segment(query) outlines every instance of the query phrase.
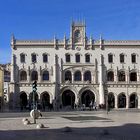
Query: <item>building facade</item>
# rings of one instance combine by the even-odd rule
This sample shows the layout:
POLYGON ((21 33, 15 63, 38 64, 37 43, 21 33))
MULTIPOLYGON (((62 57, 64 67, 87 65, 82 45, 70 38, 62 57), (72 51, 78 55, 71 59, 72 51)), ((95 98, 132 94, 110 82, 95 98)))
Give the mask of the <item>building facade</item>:
POLYGON ((60 40, 54 37, 52 40, 19 40, 12 36, 11 43, 12 52, 11 67, 11 73, 10 94, 9 103, 12 109, 13 108, 30 106, 32 101, 32 84, 36 79, 37 83, 37 89, 36 100, 40 106, 44 109, 52 103, 55 109, 69 107, 73 108, 76 106, 80 106, 84 104, 87 107, 89 107, 90 103, 95 103, 98 105, 103 106, 108 103, 111 108, 140 108, 140 40, 134 40, 131 41, 127 40, 103 40, 101 36, 99 40, 94 40, 91 36, 89 39, 86 35, 86 28, 84 22, 72 22, 70 30, 70 37, 67 39, 65 35, 63 40, 60 40))

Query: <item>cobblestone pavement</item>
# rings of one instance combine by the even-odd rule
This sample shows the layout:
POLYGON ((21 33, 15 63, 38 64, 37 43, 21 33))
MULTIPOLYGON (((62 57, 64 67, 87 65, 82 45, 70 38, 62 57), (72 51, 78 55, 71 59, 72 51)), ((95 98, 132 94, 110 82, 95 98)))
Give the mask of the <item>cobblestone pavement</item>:
POLYGON ((86 112, 55 112, 43 113, 43 117, 37 119, 37 124, 33 124, 33 120, 29 117, 25 117, 30 120, 31 124, 25 126, 22 122, 23 117, 22 116, 20 112, 20 117, 3 118, 2 116, 0 119, 0 140, 29 140, 64 140, 87 140, 85 139, 92 140, 140 140, 140 132, 139 134, 140 126, 140 112, 118 111, 119 112, 115 111, 109 112, 109 114, 107 114, 103 111, 99 111, 95 112, 95 111, 88 112, 84 111, 86 112), (44 124, 45 128, 40 129, 36 129, 36 125, 38 124, 40 123, 44 124))

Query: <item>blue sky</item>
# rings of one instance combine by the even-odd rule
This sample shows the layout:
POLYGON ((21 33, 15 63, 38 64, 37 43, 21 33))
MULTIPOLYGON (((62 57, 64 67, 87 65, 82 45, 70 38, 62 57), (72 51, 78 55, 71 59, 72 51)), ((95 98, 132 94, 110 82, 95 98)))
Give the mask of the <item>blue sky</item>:
POLYGON ((76 20, 80 20, 85 19, 86 23, 86 28, 87 36, 92 35, 94 39, 99 39, 100 34, 102 34, 103 38, 107 40, 140 40, 140 0, 0 0, 0 63, 6 63, 10 62, 11 55, 11 51, 10 44, 11 35, 14 34, 17 39, 50 39, 54 37, 54 33, 59 39, 62 39, 65 33, 68 38, 69 36, 71 19, 76 20))

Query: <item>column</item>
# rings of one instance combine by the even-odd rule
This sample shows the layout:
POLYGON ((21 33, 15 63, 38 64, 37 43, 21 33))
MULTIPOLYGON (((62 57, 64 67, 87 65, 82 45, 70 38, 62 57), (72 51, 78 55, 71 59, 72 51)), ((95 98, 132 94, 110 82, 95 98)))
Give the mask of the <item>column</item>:
POLYGON ((100 59, 100 64, 99 73, 100 71, 99 76, 99 81, 100 79, 99 83, 100 81, 99 88, 99 104, 105 104, 104 96, 104 92, 103 81, 103 57, 101 54, 100 59))
POLYGON ((42 80, 41 79, 41 71, 39 69, 38 74, 38 82, 39 84, 42 80))
POLYGON ((118 106, 118 98, 116 94, 115 99, 115 107, 117 110, 118 106))
POLYGON ((81 78, 82 84, 84 81, 84 74, 85 73, 81 72, 81 78))
POLYGON ((139 71, 137 71, 137 83, 140 81, 139 76, 139 71))
POLYGON ((27 76, 27 82, 30 83, 30 66, 28 67, 27 76))
POLYGON ((72 71, 72 84, 74 81, 74 73, 72 71))
POLYGON ((92 71, 91 73, 91 83, 94 83, 95 85, 95 75, 92 71))
POLYGON ((126 109, 130 108, 129 107, 129 96, 126 96, 126 109))
POLYGON ((95 63, 94 76, 94 83, 96 84, 98 80, 98 76, 97 63, 97 59, 95 59, 95 63))
POLYGON ((118 71, 116 70, 115 69, 114 78, 115 83, 118 83, 118 73, 117 75, 118 71))

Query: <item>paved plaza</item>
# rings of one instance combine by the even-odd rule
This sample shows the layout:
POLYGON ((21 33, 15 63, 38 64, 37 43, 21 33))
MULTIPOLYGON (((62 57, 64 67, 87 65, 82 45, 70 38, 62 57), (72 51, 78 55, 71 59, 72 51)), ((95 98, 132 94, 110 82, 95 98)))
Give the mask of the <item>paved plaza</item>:
POLYGON ((10 113, 0 113, 0 140, 12 140, 10 139, 17 140, 61 140, 97 140, 140 140, 140 113, 137 109, 137 111, 129 111, 123 110, 121 111, 112 111, 107 114, 106 111, 82 111, 60 112, 42 112, 43 116, 38 119, 37 118, 37 124, 34 124, 33 125, 33 120, 29 117, 28 112, 24 112, 12 113, 10 117, 10 113), (22 119, 26 117, 30 120, 31 124, 27 125, 22 124, 22 119), (39 124, 40 123, 44 124, 45 128, 39 129, 36 128, 36 125, 39 124), (15 116, 12 114, 16 114, 15 116))

